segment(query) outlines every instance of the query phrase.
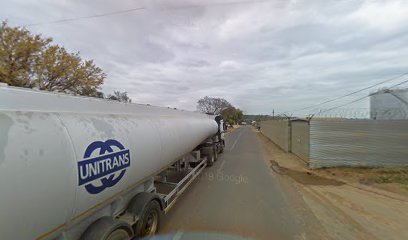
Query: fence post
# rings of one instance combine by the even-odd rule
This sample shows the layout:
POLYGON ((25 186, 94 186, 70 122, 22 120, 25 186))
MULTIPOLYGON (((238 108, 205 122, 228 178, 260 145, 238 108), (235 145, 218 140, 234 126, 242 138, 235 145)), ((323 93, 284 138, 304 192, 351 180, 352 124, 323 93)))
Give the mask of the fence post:
POLYGON ((288 135, 289 133, 288 138, 288 152, 291 153, 292 151, 292 126, 291 121, 288 117, 288 135))

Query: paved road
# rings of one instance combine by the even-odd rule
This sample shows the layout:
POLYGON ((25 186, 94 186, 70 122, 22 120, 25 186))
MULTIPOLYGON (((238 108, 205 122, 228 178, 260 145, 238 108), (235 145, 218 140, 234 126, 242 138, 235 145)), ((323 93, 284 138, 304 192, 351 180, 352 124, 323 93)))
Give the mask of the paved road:
POLYGON ((165 217, 160 232, 165 233, 179 231, 219 232, 257 239, 302 239, 305 235, 303 227, 304 223, 294 211, 293 200, 294 193, 282 185, 280 179, 272 174, 263 157, 262 150, 252 129, 248 126, 237 129, 227 136, 226 149, 213 166, 204 170, 199 179, 192 184, 165 217))

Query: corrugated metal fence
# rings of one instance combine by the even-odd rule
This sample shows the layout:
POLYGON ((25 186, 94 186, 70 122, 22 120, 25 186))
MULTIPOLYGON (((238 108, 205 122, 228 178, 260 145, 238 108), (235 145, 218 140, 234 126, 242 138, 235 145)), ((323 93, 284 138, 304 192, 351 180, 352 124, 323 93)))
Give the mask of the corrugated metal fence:
POLYGON ((287 120, 269 120, 265 121, 262 121, 260 124, 262 133, 276 144, 282 148, 283 150, 288 151, 290 150, 290 136, 289 121, 287 120))
POLYGON ((310 122, 310 146, 309 167, 314 168, 341 166, 369 166, 373 167, 382 166, 390 167, 395 166, 408 166, 408 120, 379 120, 357 119, 349 119, 345 120, 339 119, 337 120, 316 120, 310 122))
POLYGON ((291 121, 291 152, 293 153, 302 159, 306 161, 310 160, 309 159, 309 138, 310 140, 309 134, 310 136, 309 127, 309 122, 307 121, 291 121))
POLYGON ((408 166, 408 120, 380 120, 358 119, 332 119, 328 120, 313 120, 309 122, 301 121, 286 121, 287 124, 282 124, 283 120, 279 123, 275 120, 270 120, 261 125, 261 131, 269 138, 288 152, 292 152, 304 160, 308 162, 311 168, 342 166, 392 167, 397 166, 408 166), (289 138, 286 133, 290 134, 289 138), (287 141, 286 145, 283 141, 287 141))

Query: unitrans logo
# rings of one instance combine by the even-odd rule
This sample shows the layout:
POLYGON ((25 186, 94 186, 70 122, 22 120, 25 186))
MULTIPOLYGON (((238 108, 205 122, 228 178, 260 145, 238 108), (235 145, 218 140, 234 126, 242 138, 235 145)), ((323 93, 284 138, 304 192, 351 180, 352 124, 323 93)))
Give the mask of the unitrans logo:
POLYGON ((85 185, 85 189, 92 194, 97 194, 109 187, 113 186, 119 182, 126 172, 126 168, 130 167, 130 153, 128 149, 125 149, 121 143, 115 140, 110 139, 105 142, 100 141, 96 141, 90 144, 87 148, 84 155, 84 160, 78 161, 78 169, 79 185, 85 185))

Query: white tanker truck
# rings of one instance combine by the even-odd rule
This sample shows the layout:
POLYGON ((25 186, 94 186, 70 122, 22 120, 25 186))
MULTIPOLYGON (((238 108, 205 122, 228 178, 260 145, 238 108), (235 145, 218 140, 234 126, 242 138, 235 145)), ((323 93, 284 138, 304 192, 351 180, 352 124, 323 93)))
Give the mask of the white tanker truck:
POLYGON ((206 166, 211 166, 224 147, 222 118, 197 113, 166 108, 135 104, 128 104, 94 98, 79 97, 71 95, 10 87, 3 84, 0 88, 0 239, 48 239, 65 240, 69 239, 94 240, 120 240, 151 235, 157 232, 162 214, 166 213, 176 201, 178 197, 206 166))

